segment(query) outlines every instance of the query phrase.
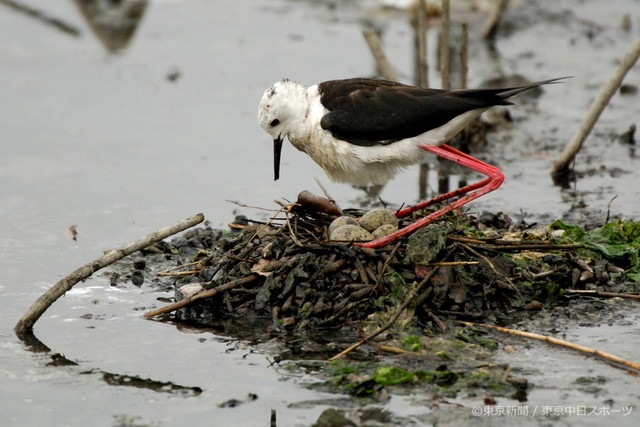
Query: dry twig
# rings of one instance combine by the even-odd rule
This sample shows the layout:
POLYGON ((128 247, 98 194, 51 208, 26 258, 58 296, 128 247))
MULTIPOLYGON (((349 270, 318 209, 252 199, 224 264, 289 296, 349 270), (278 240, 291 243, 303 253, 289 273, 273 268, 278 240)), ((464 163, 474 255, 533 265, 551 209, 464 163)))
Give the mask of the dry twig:
POLYGON ((534 339, 544 341, 576 350, 580 352, 593 355, 614 363, 620 365, 633 369, 635 371, 640 371, 640 364, 620 358, 616 356, 594 349, 551 337, 539 334, 511 329, 483 323, 476 323, 464 321, 460 321, 460 323, 470 326, 483 326, 503 332, 534 339))
POLYGON ((467 245, 481 249, 488 249, 500 251, 537 250, 564 250, 579 249, 585 246, 582 244, 556 244, 549 241, 518 241, 495 239, 485 240, 470 238, 462 236, 447 236, 448 239, 456 242, 469 244, 467 245))
POLYGON ((640 56, 640 36, 635 42, 630 50, 621 62, 611 78, 603 87, 601 91, 592 104, 577 132, 572 139, 568 142, 559 158, 551 170, 551 175, 561 174, 567 171, 569 165, 574 159, 581 147, 583 143, 590 133, 600 115, 609 102, 613 95, 619 87, 628 71, 632 68, 640 56))
POLYGON ((435 262, 430 264, 430 265, 435 266, 441 266, 441 267, 445 266, 449 266, 470 265, 477 265, 481 263, 478 261, 452 261, 450 262, 435 262))
POLYGON ((445 323, 431 310, 426 310, 427 314, 431 319, 438 327, 442 333, 446 332, 447 331, 447 327, 445 323))
POLYGON ((450 47, 449 43, 450 33, 450 0, 442 0, 442 16, 440 40, 440 66, 442 89, 451 89, 450 64, 450 47))
POLYGON ((379 345, 381 346, 377 346, 377 349, 387 352, 395 354, 409 354, 413 355, 420 356, 420 353, 414 352, 400 348, 391 346, 383 345, 379 345))
POLYGON ((459 89, 467 89, 468 67, 468 25, 466 22, 461 24, 461 29, 460 52, 459 56, 460 58, 460 80, 459 89))
POLYGON ((313 178, 321 189, 326 198, 337 208, 341 215, 342 210, 335 200, 329 193, 325 186, 322 183, 319 178, 315 177, 313 178))
POLYGON ((569 289, 562 291, 566 294, 575 294, 580 295, 600 297, 609 298, 617 298, 615 297, 623 298, 640 300, 640 294, 624 293, 612 292, 608 292, 593 290, 585 290, 569 289))
POLYGON ((304 246, 299 240, 296 236, 296 233, 295 233, 291 224, 291 220, 289 216, 289 213, 285 211, 286 219, 286 223, 290 232, 290 236, 291 238, 298 247, 302 247, 304 246))
POLYGON ((166 269, 157 273, 158 276, 182 276, 182 275, 198 273, 200 270, 189 270, 177 272, 176 270, 197 265, 202 261, 195 261, 166 269))
POLYGON ((429 86, 428 70, 428 53, 427 30, 428 19, 427 14, 426 0, 418 0, 418 6, 414 11, 416 18, 416 26, 414 30, 415 66, 415 78, 416 86, 426 88, 429 86))
POLYGON ((401 241, 396 244, 387 258, 378 276, 374 286, 372 287, 372 291, 378 288, 387 270, 390 263, 393 259, 402 242, 401 241))
POLYGON ((241 203, 237 201, 227 199, 226 201, 230 203, 232 203, 240 207, 251 208, 251 209, 262 210, 270 212, 279 212, 277 211, 279 210, 253 206, 241 203))
POLYGON ((362 32, 365 39, 370 49, 376 63, 379 74, 385 79, 392 81, 397 81, 398 79, 397 74, 384 52, 380 38, 375 30, 371 29, 364 29, 362 32))

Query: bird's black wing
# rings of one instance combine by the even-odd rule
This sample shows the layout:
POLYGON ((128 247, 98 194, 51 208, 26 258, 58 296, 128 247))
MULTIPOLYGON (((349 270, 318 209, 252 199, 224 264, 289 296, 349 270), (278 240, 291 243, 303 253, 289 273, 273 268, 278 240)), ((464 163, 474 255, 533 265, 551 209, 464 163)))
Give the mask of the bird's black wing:
POLYGON ((348 79, 323 82, 318 85, 322 103, 329 112, 321 120, 321 127, 327 130, 335 137, 357 145, 367 146, 390 143, 403 139, 416 136, 445 124, 455 117, 470 110, 511 104, 500 94, 510 89, 463 90, 449 91, 434 89, 424 89, 384 80, 366 79, 348 79))

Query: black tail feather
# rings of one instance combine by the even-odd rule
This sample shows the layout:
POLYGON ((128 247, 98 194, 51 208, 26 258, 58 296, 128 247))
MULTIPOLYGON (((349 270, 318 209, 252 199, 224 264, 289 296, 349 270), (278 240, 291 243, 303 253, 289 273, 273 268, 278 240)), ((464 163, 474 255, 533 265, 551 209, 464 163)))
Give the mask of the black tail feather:
POLYGON ((501 98, 506 99, 517 94, 543 85, 550 84, 561 83, 558 81, 566 79, 573 77, 571 76, 567 76, 565 77, 556 78, 535 82, 530 84, 517 87, 503 89, 501 92, 497 93, 497 96, 501 98))

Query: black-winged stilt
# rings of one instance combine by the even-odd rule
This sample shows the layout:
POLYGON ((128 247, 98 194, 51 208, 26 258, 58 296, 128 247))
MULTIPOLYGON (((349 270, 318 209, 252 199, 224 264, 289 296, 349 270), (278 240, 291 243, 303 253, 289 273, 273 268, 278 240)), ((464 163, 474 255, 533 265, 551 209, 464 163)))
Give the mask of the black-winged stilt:
POLYGON ((275 181, 279 178, 281 150, 284 138, 288 137, 293 146, 309 155, 324 170, 331 180, 355 185, 384 184, 403 168, 419 162, 424 150, 462 165, 487 176, 485 179, 396 212, 396 217, 401 218, 426 207, 458 196, 462 197, 434 212, 383 238, 356 245, 373 248, 383 246, 424 226, 439 217, 499 187, 504 179, 503 171, 444 144, 483 112, 496 105, 512 105, 507 99, 521 92, 560 80, 556 78, 516 87, 497 89, 454 90, 425 89, 385 80, 354 78, 328 81, 308 87, 287 79, 276 83, 264 93, 259 106, 258 119, 260 126, 273 137, 275 181))

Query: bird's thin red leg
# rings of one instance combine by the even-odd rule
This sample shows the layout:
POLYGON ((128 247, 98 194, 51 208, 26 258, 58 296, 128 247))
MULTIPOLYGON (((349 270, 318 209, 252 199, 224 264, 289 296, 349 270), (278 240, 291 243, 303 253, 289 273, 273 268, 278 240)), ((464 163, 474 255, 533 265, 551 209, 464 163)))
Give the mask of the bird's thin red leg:
POLYGON ((465 195, 459 199, 389 235, 369 242, 354 244, 361 247, 374 248, 383 246, 411 233, 420 228, 432 222, 443 215, 473 200, 498 188, 504 180, 504 174, 500 169, 479 160, 449 146, 420 145, 420 147, 436 155, 455 162, 487 176, 484 180, 463 187, 410 207, 401 210, 396 213, 397 218, 401 218, 434 204, 459 196, 465 195))
POLYGON ((431 145, 421 145, 420 147, 430 152, 439 156, 455 162, 485 175, 489 177, 481 181, 463 187, 409 207, 399 210, 396 214, 397 218, 402 218, 412 213, 432 205, 470 192, 487 185, 489 181, 496 180, 501 180, 495 187, 473 198, 476 198, 499 187, 505 178, 500 169, 479 160, 467 154, 446 145, 437 146, 431 145))

